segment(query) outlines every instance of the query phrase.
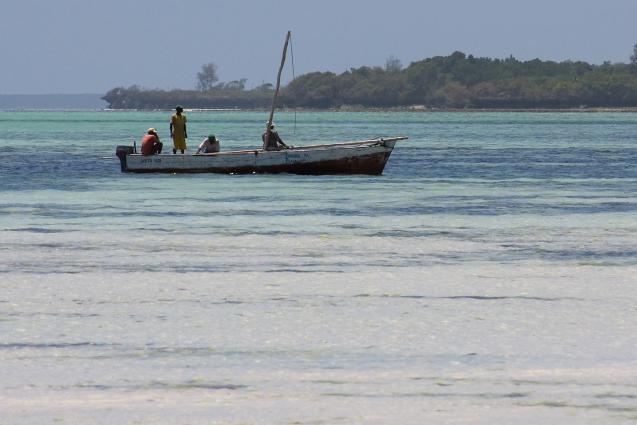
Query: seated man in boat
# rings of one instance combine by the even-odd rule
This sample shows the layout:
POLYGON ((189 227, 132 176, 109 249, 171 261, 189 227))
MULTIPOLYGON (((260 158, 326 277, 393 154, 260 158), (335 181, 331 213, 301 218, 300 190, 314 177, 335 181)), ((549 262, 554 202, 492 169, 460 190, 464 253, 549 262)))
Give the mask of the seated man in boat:
POLYGON ((160 141, 156 128, 149 128, 146 135, 142 138, 141 145, 141 154, 145 156, 160 154, 162 150, 163 145, 160 141))
POLYGON ((269 151, 285 149, 290 148, 283 142, 278 133, 275 129, 274 123, 272 123, 269 129, 264 132, 262 136, 263 144, 263 149, 269 151), (267 142, 267 147, 266 144, 266 135, 269 131, 269 136, 267 142))
POLYGON ((215 134, 211 134, 200 144, 198 149, 196 153, 198 154, 203 153, 215 153, 220 151, 220 142, 216 138, 215 134))

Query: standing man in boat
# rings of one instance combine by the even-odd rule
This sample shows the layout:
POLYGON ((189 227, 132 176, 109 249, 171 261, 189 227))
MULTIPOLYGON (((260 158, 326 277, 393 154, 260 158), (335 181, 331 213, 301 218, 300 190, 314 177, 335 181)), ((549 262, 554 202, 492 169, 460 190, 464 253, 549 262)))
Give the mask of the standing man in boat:
POLYGON ((163 145, 160 141, 156 128, 149 128, 146 135, 142 138, 141 145, 141 154, 144 156, 159 154, 161 153, 163 145))
POLYGON ((178 148, 183 155, 186 148, 187 130, 186 126, 187 120, 186 116, 182 114, 183 110, 182 106, 176 106, 175 111, 177 112, 171 116, 170 129, 170 133, 173 140, 173 154, 176 154, 178 148))
POLYGON ((276 128, 273 122, 268 129, 262 134, 263 148, 264 150, 271 151, 275 150, 288 149, 289 147, 283 142, 278 133, 275 129, 276 128), (267 146, 266 143, 266 137, 267 139, 267 146))

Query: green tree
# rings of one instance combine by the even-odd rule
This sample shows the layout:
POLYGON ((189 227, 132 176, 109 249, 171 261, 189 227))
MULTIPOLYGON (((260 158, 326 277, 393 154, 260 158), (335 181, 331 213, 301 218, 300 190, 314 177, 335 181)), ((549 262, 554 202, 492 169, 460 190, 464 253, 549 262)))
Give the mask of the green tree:
POLYGON ((463 108, 469 106, 469 92, 465 86, 460 83, 454 81, 446 84, 436 91, 435 95, 438 99, 441 105, 456 108, 463 108))
POLYGON ((403 66, 401 61, 393 55, 391 55, 386 59, 385 66, 385 71, 388 72, 399 72, 402 70, 403 66))
POLYGON ((208 91, 214 88, 214 83, 218 80, 217 71, 217 67, 213 62, 202 65, 202 70, 197 73, 197 81, 196 86, 197 90, 204 91, 208 91))
POLYGON ((271 83, 262 83, 262 84, 258 86, 253 90, 258 91, 270 91, 274 90, 274 85, 271 83))
POLYGON ((228 90, 244 90, 246 85, 247 79, 243 78, 239 80, 235 80, 225 83, 224 88, 228 90))
MULTIPOLYGON (((389 57, 384 68, 364 66, 346 71, 338 75, 330 72, 315 72, 302 75, 283 88, 281 99, 282 105, 322 108, 336 108, 346 105, 359 105, 363 107, 388 107, 420 104, 428 106, 494 108, 558 108, 586 106, 591 107, 637 107, 637 47, 636 43, 630 63, 606 63, 598 65, 568 60, 561 62, 539 60, 519 61, 512 56, 504 59, 479 58, 459 52, 446 56, 438 56, 413 62, 403 70, 395 57, 389 57)), ((202 69, 198 90, 175 90, 169 91, 143 89, 137 86, 114 88, 104 96, 111 108, 169 108, 178 103, 204 108, 260 108, 271 106, 272 84, 263 84, 251 90, 245 90, 246 79, 242 79, 216 84, 216 66, 207 63, 202 69)))

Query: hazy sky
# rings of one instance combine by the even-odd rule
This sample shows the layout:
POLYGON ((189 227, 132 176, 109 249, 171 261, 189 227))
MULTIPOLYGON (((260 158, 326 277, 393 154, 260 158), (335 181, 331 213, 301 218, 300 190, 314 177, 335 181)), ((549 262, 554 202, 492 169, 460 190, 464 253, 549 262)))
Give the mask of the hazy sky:
MULTIPOLYGON (((627 62, 637 39, 637 0, 389 0, 315 0, 233 0, 227 1, 194 0, 0 0, 0 94, 103 93, 114 87, 137 84, 152 88, 193 88, 201 64, 216 62, 221 81, 248 78, 248 87, 274 81, 286 30, 292 30, 296 75, 316 70, 339 72, 364 65, 382 65, 390 54, 398 58, 405 64, 435 55, 447 55, 457 50, 477 56, 506 57, 512 54, 519 59, 582 60, 595 63, 606 61, 627 62)), ((288 66, 285 79, 292 77, 288 66)))

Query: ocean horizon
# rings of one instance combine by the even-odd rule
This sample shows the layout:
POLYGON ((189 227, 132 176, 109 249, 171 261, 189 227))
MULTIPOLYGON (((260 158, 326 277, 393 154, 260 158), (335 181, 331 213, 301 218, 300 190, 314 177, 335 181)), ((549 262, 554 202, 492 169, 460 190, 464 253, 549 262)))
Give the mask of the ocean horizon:
POLYGON ((105 94, 87 93, 79 94, 0 94, 0 110, 101 110, 108 106, 106 102, 100 98, 105 94))

